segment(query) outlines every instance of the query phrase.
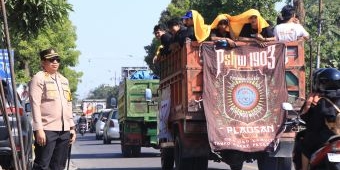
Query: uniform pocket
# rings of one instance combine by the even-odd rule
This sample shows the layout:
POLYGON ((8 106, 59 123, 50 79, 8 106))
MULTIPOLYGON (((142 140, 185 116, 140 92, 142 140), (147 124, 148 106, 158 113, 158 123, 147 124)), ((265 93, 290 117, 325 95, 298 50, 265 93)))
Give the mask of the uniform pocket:
POLYGON ((56 99, 58 94, 57 91, 58 93, 56 85, 53 83, 46 83, 46 84, 45 88, 46 87, 45 91, 46 89, 45 94, 45 99, 51 99, 49 100, 53 99, 56 99))

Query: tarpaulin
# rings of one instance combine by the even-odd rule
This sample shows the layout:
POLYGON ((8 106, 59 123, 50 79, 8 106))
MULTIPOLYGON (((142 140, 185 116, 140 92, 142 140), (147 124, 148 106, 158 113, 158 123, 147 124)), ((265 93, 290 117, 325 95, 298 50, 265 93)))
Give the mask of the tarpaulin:
MULTIPOLYGON (((210 34, 211 29, 216 28, 216 27, 218 23, 221 19, 228 19, 228 20, 230 24, 231 30, 234 34, 235 38, 238 38, 244 24, 249 23, 249 17, 253 16, 257 16, 258 22, 258 33, 261 33, 263 28, 268 27, 269 25, 266 21, 261 15, 258 10, 253 9, 249 9, 241 14, 235 16, 231 16, 228 14, 221 14, 217 16, 214 20, 211 25, 206 25, 203 18, 197 11, 193 10, 191 10, 193 15, 194 29, 196 38, 198 42, 201 42, 205 40, 210 34)), ((229 29, 229 27, 227 31, 231 31, 229 29)))
POLYGON ((235 16, 230 17, 230 25, 234 34, 236 38, 240 36, 239 35, 241 31, 244 24, 249 23, 249 17, 254 16, 254 15, 257 16, 258 26, 258 33, 260 33, 262 32, 262 28, 268 27, 269 25, 264 18, 260 15, 259 11, 254 9, 251 9, 247 11, 235 16))
POLYGON ((204 78, 203 101, 207 124, 209 141, 212 149, 216 151, 226 149, 230 149, 251 152, 267 150, 273 150, 277 142, 276 137, 282 130, 282 126, 284 119, 284 112, 281 108, 281 104, 287 100, 287 90, 285 80, 284 52, 285 44, 274 44, 262 49, 258 45, 250 46, 241 46, 228 50, 224 49, 216 50, 212 44, 202 44, 202 53, 204 60, 204 66, 203 70, 204 78))
POLYGON ((194 28, 195 36, 196 38, 199 43, 207 39, 207 38, 210 34, 210 26, 205 24, 204 21, 203 17, 196 11, 195 10, 191 10, 194 24, 194 28))

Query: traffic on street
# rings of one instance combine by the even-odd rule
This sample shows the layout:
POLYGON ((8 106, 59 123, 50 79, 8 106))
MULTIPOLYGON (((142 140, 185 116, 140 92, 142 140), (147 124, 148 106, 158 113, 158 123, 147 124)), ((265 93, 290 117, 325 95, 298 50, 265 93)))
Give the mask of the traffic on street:
MULTIPOLYGON (((161 165, 160 151, 152 148, 142 148, 140 157, 135 158, 133 157, 129 158, 125 158, 122 154, 121 149, 120 140, 114 140, 109 144, 103 144, 103 140, 95 140, 95 134, 87 132, 83 137, 79 133, 76 141, 73 145, 71 155, 70 170, 136 170, 162 170, 161 165)), ((209 170, 230 170, 228 165, 224 163, 220 163, 209 161, 209 170)), ((244 164, 244 170, 258 170, 256 162, 254 163, 248 163, 244 164)))

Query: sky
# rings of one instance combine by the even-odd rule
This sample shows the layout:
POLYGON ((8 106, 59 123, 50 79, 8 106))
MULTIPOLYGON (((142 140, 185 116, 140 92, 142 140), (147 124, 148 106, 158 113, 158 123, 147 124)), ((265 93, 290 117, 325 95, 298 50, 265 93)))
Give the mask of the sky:
POLYGON ((70 13, 70 18, 73 24, 76 28, 77 40, 77 49, 82 53, 79 57, 79 64, 73 69, 83 72, 82 82, 78 84, 77 93, 80 99, 86 98, 89 92, 102 84, 106 84, 111 86, 119 84, 119 79, 121 72, 121 67, 138 66, 147 66, 144 60, 145 53, 144 46, 150 45, 154 37, 153 33, 153 28, 158 22, 161 12, 166 9, 171 0, 117 0, 69 0, 69 3, 73 5, 73 12, 70 13))
MULTIPOLYGON (((83 72, 82 81, 78 84, 77 93, 80 99, 86 98, 90 91, 93 90, 103 84, 112 86, 119 84, 121 71, 121 67, 138 66, 147 66, 144 60, 145 53, 144 46, 150 45, 153 38, 153 28, 158 22, 161 12, 166 9, 171 0, 107 0, 98 0, 94 1, 88 0, 69 0, 69 3, 73 5, 73 12, 70 13, 70 18, 73 24, 76 28, 77 40, 77 49, 82 53, 79 57, 79 64, 73 69, 83 72)), ((281 9, 282 3, 278 5, 281 9)))

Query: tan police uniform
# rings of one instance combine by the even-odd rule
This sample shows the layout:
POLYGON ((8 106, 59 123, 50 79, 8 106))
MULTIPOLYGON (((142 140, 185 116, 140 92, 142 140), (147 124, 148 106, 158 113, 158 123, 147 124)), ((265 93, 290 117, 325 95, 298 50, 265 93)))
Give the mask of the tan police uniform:
POLYGON ((75 126, 73 119, 72 110, 71 94, 68 80, 63 76, 59 73, 55 73, 53 76, 44 71, 40 71, 34 76, 29 84, 30 88, 29 92, 33 118, 33 130, 42 130, 40 129, 51 131, 69 131, 71 127, 75 126))

